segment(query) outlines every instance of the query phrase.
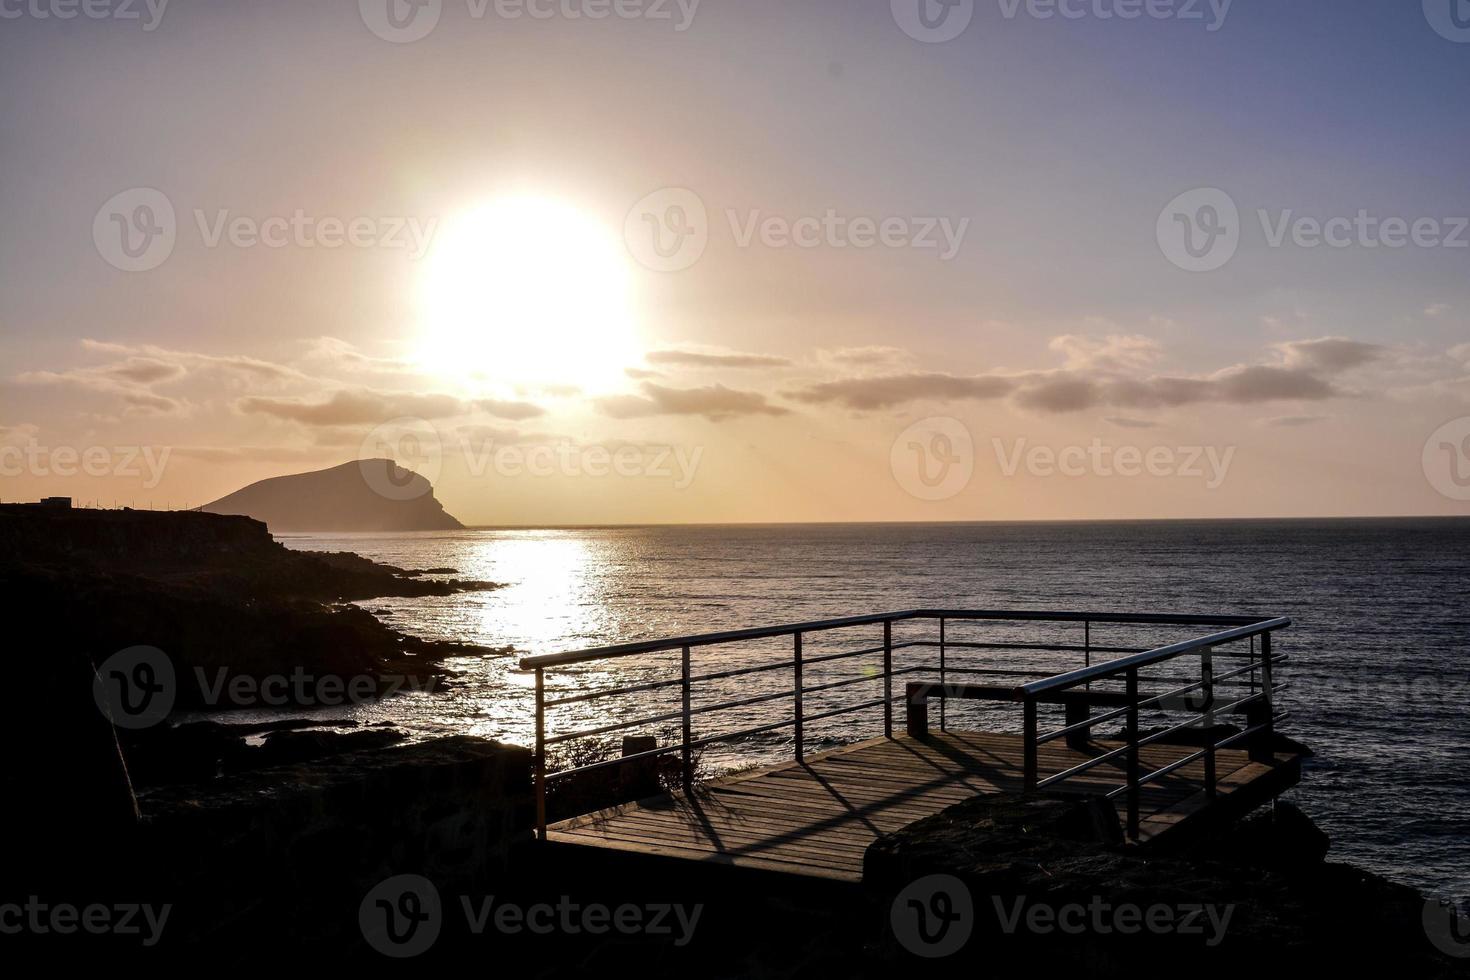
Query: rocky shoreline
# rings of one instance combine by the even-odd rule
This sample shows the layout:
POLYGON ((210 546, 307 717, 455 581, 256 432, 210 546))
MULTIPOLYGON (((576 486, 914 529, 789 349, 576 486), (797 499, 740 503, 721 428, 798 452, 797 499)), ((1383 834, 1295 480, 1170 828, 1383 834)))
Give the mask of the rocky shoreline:
MULTIPOLYGON (((435 577, 449 570, 416 571, 380 564, 353 554, 292 551, 274 540, 264 524, 245 518, 186 512, 92 511, 0 506, 0 586, 36 626, 26 639, 64 658, 81 657, 99 667, 118 651, 144 646, 163 651, 179 681, 174 702, 175 710, 255 706, 249 700, 225 696, 241 678, 258 688, 270 678, 300 676, 379 680, 373 694, 404 687, 446 689, 451 682, 446 657, 507 655, 510 650, 423 639, 395 630, 353 603, 374 598, 436 596, 497 588, 495 583, 435 577)), ((280 684, 286 707, 313 707, 319 702, 302 698, 300 684, 280 684)))

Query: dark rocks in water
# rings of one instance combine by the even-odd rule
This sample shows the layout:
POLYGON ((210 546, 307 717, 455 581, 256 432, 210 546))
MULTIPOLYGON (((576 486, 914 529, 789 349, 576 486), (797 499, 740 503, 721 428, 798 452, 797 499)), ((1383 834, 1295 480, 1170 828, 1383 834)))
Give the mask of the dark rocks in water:
POLYGON ((457 530, 464 526, 444 511, 427 479, 383 458, 350 462, 324 470, 261 480, 198 509, 207 513, 247 516, 265 523, 275 532, 379 532, 457 530))
POLYGON ((407 735, 400 731, 389 729, 340 733, 324 731, 278 732, 267 735, 258 750, 260 768, 300 763, 361 750, 385 748, 406 741, 407 735))
MULTIPOLYGON (((145 790, 171 785, 207 782, 223 776, 319 759, 361 750, 383 748, 403 742, 408 737, 399 730, 381 725, 366 730, 341 732, 323 728, 324 722, 308 719, 285 719, 271 723, 243 725, 198 722, 121 732, 120 738, 135 788, 145 790), (260 745, 250 744, 249 737, 264 735, 260 745)), ((357 728, 356 721, 330 721, 331 727, 357 728)))

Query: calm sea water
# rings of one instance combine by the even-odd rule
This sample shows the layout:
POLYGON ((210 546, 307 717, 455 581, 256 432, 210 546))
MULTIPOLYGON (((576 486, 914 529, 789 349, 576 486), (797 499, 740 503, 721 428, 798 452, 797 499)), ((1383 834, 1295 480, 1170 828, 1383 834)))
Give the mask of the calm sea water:
MULTIPOLYGON (((920 607, 1281 614, 1296 622, 1278 638, 1278 652, 1288 652, 1285 730, 1318 752, 1293 798, 1332 835, 1334 856, 1431 891, 1463 884, 1470 861, 1470 519, 1042 524, 682 527, 545 530, 480 530, 446 533, 285 538, 291 548, 350 551, 410 568, 453 567, 461 577, 505 583, 494 592, 362 604, 406 632, 541 653, 688 633, 920 607)), ((391 720, 419 734, 468 733, 530 744, 534 684, 511 658, 457 659, 454 688, 338 711, 361 721, 391 720)), ((677 710, 674 691, 569 706, 549 720, 553 735, 677 710)), ((677 675, 677 662, 661 654, 550 675, 550 687, 581 691, 677 675)), ((710 750, 704 761, 715 769, 790 755, 790 734, 782 730, 710 750)), ((978 624, 950 627, 951 639, 1080 641, 1080 628, 978 624)), ((695 673, 791 658, 788 640, 697 653, 695 673)), ((775 701, 698 717, 697 734, 733 731, 789 717, 790 702, 775 701)), ((694 705, 779 691, 791 678, 785 670, 702 686, 694 705)), ((1029 668, 1045 674, 1081 664, 1076 655, 952 653, 950 662, 1029 668)), ((881 730, 881 708, 819 723, 811 739, 817 743, 853 740, 881 730)), ((1197 631, 1094 628, 1094 642, 1149 646, 1181 638, 1197 631)), ((807 714, 878 697, 881 685, 865 681, 808 698, 807 714)), ((879 634, 871 627, 811 639, 807 656, 870 645, 879 634)), ((877 658, 857 658, 807 670, 807 684, 861 677, 876 666, 877 658)), ((1013 709, 965 707, 950 722, 1014 730, 1020 725, 1013 709)), ((897 665, 933 662, 933 650, 903 650, 897 665)), ((923 628, 900 625, 896 637, 916 636, 923 628)))

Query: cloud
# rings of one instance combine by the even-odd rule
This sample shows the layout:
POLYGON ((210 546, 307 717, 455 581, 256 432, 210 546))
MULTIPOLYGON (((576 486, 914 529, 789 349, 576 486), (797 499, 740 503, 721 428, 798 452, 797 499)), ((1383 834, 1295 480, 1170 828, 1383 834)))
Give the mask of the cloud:
POLYGON ((1248 404, 1279 400, 1323 400, 1347 394, 1320 377, 1304 370, 1267 366, 1249 366, 1228 369, 1219 373, 1207 383, 1213 387, 1207 390, 1205 399, 1236 404, 1248 404))
POLYGON ((1383 357, 1387 349, 1380 345, 1355 341, 1339 337, 1325 337, 1311 340, 1293 341, 1274 345, 1286 367, 1329 373, 1337 373, 1367 364, 1383 357))
POLYGON ((88 368, 62 372, 40 371, 22 373, 14 378, 17 383, 32 385, 69 386, 113 397, 119 400, 128 414, 182 414, 186 408, 185 402, 158 394, 137 378, 161 379, 172 376, 160 367, 138 361, 130 361, 98 368, 88 368))
POLYGON ((242 413, 264 415, 315 427, 356 426, 381 423, 395 418, 440 419, 468 414, 477 410, 495 417, 518 421, 544 415, 546 410, 529 402, 492 399, 482 399, 466 402, 454 396, 436 393, 388 392, 365 388, 337 390, 324 399, 314 400, 298 397, 274 397, 252 396, 239 399, 234 405, 242 413))
POLYGON ((1158 423, 1148 420, 1114 416, 1112 417, 1105 417, 1103 421, 1122 428, 1140 429, 1144 429, 1157 427, 1158 423))
POLYGON ((165 415, 182 413, 185 406, 178 400, 146 391, 123 392, 121 399, 130 411, 140 414, 165 415))
POLYGON ((96 369, 97 374, 141 385, 150 385, 179 378, 185 374, 185 369, 180 365, 151 358, 133 357, 119 363, 96 369))
POLYGON ((248 379, 280 381, 295 380, 312 380, 299 371, 287 366, 242 355, 214 355, 168 349, 150 345, 127 345, 84 339, 81 343, 83 349, 93 352, 144 358, 175 365, 184 372, 220 372, 248 379))
POLYGON ((788 393, 784 397, 808 404, 837 403, 857 410, 872 410, 888 408, 918 400, 984 400, 1002 397, 1012 392, 1016 384, 1015 379, 997 376, 964 377, 934 372, 915 372, 903 374, 857 378, 817 383, 788 393))
POLYGON ((654 378, 663 377, 663 373, 656 371, 633 367, 624 368, 625 375, 631 379, 636 380, 644 380, 654 378))
POLYGON ((519 421, 546 415, 546 410, 540 406, 530 402, 495 399, 480 399, 473 402, 474 407, 487 414, 512 421, 519 421))
POLYGON ((763 394, 731 389, 721 384, 692 389, 674 389, 646 381, 641 387, 642 395, 609 396, 597 400, 598 409, 612 418, 625 419, 664 415, 697 415, 713 421, 740 416, 790 414, 787 409, 772 405, 763 394))
POLYGON ((888 346, 871 345, 830 350, 817 350, 816 357, 819 362, 833 366, 862 368, 875 367, 890 367, 911 363, 914 359, 912 352, 900 348, 888 346))
POLYGON ((1330 420, 1333 416, 1319 415, 1289 415, 1259 419, 1259 425, 1270 427, 1299 427, 1311 425, 1316 423, 1330 420))
POLYGON ((1354 395, 1323 376, 1377 359, 1383 348, 1334 338, 1277 345, 1277 364, 1236 365, 1205 376, 1138 375, 1138 368, 1156 359, 1159 350, 1148 338, 1113 336, 1097 340, 1069 335, 1053 340, 1051 348, 1066 357, 1068 366, 1054 371, 964 376, 930 372, 862 376, 812 384, 786 394, 793 400, 812 404, 835 403, 856 410, 888 409, 913 402, 1010 399, 1017 407, 1045 413, 1071 413, 1103 408, 1153 410, 1205 403, 1245 405, 1274 401, 1317 401, 1354 395))
POLYGON ((364 353, 355 345, 334 337, 323 336, 309 342, 304 360, 356 373, 402 374, 411 372, 414 368, 409 362, 394 358, 374 357, 364 353))
POLYGON ((725 351, 685 350, 668 349, 648 352, 644 359, 651 364, 707 368, 731 368, 740 369, 787 366, 791 363, 789 359, 776 356, 725 351))
POLYGON ((1448 304, 1442 303, 1437 303, 1430 305, 1424 309, 1424 315, 1433 318, 1437 318, 1451 312, 1452 307, 1448 304))
POLYGON ((1142 369, 1158 361, 1162 355, 1162 349, 1158 342, 1146 336, 1112 334, 1101 338, 1069 334, 1054 338, 1049 344, 1049 348, 1065 357, 1065 367, 1070 370, 1131 371, 1142 369))
POLYGON ((390 393, 365 389, 336 391, 322 401, 310 401, 300 398, 251 396, 236 401, 237 410, 247 414, 261 414, 310 426, 348 426, 380 423, 402 417, 429 419, 445 418, 465 414, 466 406, 458 398, 440 394, 390 393))

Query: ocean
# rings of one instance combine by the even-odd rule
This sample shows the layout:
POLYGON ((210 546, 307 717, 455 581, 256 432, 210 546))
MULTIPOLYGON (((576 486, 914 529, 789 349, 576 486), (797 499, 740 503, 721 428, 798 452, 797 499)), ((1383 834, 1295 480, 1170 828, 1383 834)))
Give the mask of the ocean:
MULTIPOLYGON (((676 526, 569 529, 490 529, 440 533, 283 537, 290 548, 353 552, 407 568, 454 568, 458 577, 504 583, 499 590, 440 598, 372 600, 361 604, 401 631, 539 654, 642 639, 921 607, 1289 615, 1295 625, 1278 635, 1276 651, 1288 653, 1281 703, 1291 713, 1280 729, 1314 749, 1303 784, 1289 795, 1332 836, 1332 856, 1431 892, 1449 889, 1465 895, 1470 851, 1470 519, 1369 519, 902 525, 676 526)), ((452 687, 324 713, 365 723, 391 721, 419 736, 462 732, 532 745, 533 678, 510 657, 455 659, 452 687)), ((549 719, 552 734, 678 710, 666 691, 580 704, 549 719)), ((678 675, 674 658, 658 655, 549 674, 549 688, 579 691, 678 675)), ((780 730, 714 748, 702 761, 711 771, 790 757, 790 732, 780 730)), ((790 703, 778 700, 700 717, 696 734, 733 731, 789 717, 790 703)), ((695 673, 790 657, 789 640, 698 652, 695 673)), ((827 720, 811 731, 809 751, 881 732, 881 708, 827 720)), ((950 638, 1080 640, 1075 627, 952 624, 950 638)), ((697 705, 779 691, 790 673, 777 671, 709 685, 697 705)), ((950 725, 1019 729, 1019 717, 1002 707, 951 707, 950 725)), ((1155 645, 1205 632, 1178 629, 1094 631, 1094 643, 1155 645)), ((812 639, 809 654, 868 646, 872 628, 812 639)), ((872 662, 844 661, 807 672, 808 685, 872 670, 872 662)), ((875 697, 876 681, 828 691, 819 705, 853 703, 875 697)), ((1006 664, 1079 666, 1081 661, 1014 652, 1006 664)), ((950 664, 1003 654, 950 652, 950 664)), ((934 658, 933 651, 910 650, 904 663, 934 658)))

